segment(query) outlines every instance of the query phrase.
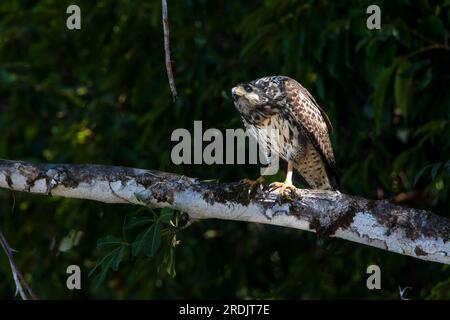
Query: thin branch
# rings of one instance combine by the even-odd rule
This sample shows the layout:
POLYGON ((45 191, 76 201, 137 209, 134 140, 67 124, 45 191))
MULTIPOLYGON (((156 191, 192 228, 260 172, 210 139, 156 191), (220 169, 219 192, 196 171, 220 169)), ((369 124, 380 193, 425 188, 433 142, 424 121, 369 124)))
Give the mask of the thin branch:
POLYGON ((445 45, 441 44, 433 44, 419 49, 403 56, 403 58, 410 58, 414 56, 418 55, 431 50, 442 49, 447 49, 445 45))
POLYGON ((16 288, 16 295, 18 292, 23 300, 28 300, 27 296, 22 286, 23 285, 30 296, 32 300, 37 300, 37 298, 26 281, 17 265, 15 260, 13 256, 12 250, 2 232, 0 230, 0 243, 9 261, 11 268, 11 270, 15 284, 16 288))
POLYGON ((0 188, 41 194, 93 200, 109 203, 127 203, 158 208, 169 207, 188 214, 191 219, 220 219, 253 222, 275 225, 315 232, 320 237, 327 236, 336 237, 424 260, 450 264, 450 220, 424 210, 402 207, 385 200, 371 200, 330 191, 298 189, 296 193, 290 196, 280 196, 277 191, 270 191, 267 186, 249 194, 249 185, 242 183, 209 183, 170 173, 122 167, 90 165, 52 164, 34 164, 18 161, 0 160, 0 188))
POLYGON ((166 0, 162 0, 162 18, 164 37, 164 44, 165 58, 166 70, 170 87, 174 101, 176 100, 177 96, 177 92, 173 75, 171 58, 170 49, 170 40, 169 35, 170 35, 168 15, 167 2, 166 0))

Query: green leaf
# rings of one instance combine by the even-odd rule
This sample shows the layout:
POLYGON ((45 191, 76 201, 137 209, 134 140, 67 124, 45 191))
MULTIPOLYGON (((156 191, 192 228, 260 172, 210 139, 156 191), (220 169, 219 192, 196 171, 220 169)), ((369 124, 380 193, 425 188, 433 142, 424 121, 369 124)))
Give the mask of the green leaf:
POLYGON ((149 257, 153 257, 160 246, 161 242, 161 232, 160 225, 156 223, 149 228, 149 233, 148 239, 144 244, 144 253, 149 257))
POLYGON ((173 248, 171 248, 169 253, 168 255, 168 259, 166 267, 166 271, 173 279, 176 275, 175 262, 175 249, 173 248))
POLYGON ((116 237, 111 235, 108 235, 104 237, 97 240, 97 248, 104 246, 111 245, 123 245, 124 243, 122 240, 116 237))
POLYGON ((440 299, 450 299, 450 278, 436 284, 432 289, 431 292, 427 298, 427 299, 431 299, 435 300, 440 299))
POLYGON ((426 166, 421 169, 416 175, 414 179, 414 184, 413 182, 414 187, 420 179, 427 170, 432 166, 434 165, 432 164, 430 164, 426 166))
POLYGON ((410 163, 410 159, 417 157, 417 153, 420 153, 420 150, 416 148, 412 148, 404 151, 398 154, 395 158, 392 165, 392 172, 398 173, 403 167, 409 163, 410 163))
POLYGON ((407 60, 402 59, 398 66, 395 79, 394 88, 395 98, 396 104, 400 111, 403 116, 407 119, 408 111, 411 107, 413 94, 413 75, 408 72, 411 68, 411 63, 407 60))
POLYGON ((140 233, 132 244, 132 256, 137 256, 140 252, 142 249, 145 239, 146 234, 148 229, 140 233))
POLYGON ((100 285, 106 278, 109 269, 116 271, 118 270, 121 262, 123 261, 128 244, 120 239, 111 235, 109 235, 102 238, 97 241, 97 247, 112 246, 116 246, 115 248, 97 260, 95 267, 89 272, 88 277, 90 277, 100 268, 100 273, 95 277, 94 282, 94 287, 98 288, 100 285))
POLYGON ((125 246, 121 246, 115 250, 117 250, 114 255, 112 259, 111 268, 115 271, 119 270, 119 266, 122 261, 123 260, 126 248, 125 246))
POLYGON ((113 250, 108 253, 99 260, 97 262, 95 267, 89 272, 88 277, 90 277, 94 274, 96 270, 100 268, 100 272, 98 276, 94 280, 94 288, 98 288, 102 282, 106 279, 107 274, 110 269, 117 271, 121 262, 123 259, 125 254, 126 246, 122 244, 113 250))
POLYGON ((95 277, 93 281, 94 283, 94 287, 95 289, 99 288, 101 284, 105 281, 109 269, 109 265, 106 267, 101 269, 100 273, 95 277))
POLYGON ((434 164, 431 170, 432 181, 433 180, 434 180, 436 176, 438 171, 442 165, 442 163, 438 163, 434 164))
POLYGON ((433 73, 432 75, 433 69, 430 68, 426 70, 425 75, 421 78, 419 83, 418 86, 418 90, 422 91, 423 90, 430 84, 433 77, 433 73))
POLYGON ((90 270, 89 274, 88 272, 88 277, 91 277, 99 267, 100 269, 104 263, 104 262, 106 259, 106 258, 104 255, 101 259, 96 262, 96 264, 92 270, 90 270))
POLYGON ((147 216, 140 216, 138 217, 133 217, 125 224, 124 229, 126 230, 130 229, 147 224, 155 222, 154 221, 154 219, 147 216))
POLYGON ((155 223, 139 234, 136 239, 132 244, 132 256, 136 256, 140 253, 143 248, 144 254, 150 257, 154 256, 159 247, 161 243, 161 232, 159 223, 155 223))
POLYGON ((444 23, 440 18, 433 15, 429 15, 425 17, 424 16, 423 22, 426 29, 433 37, 441 37, 445 35, 446 29, 444 23))
POLYGON ((165 223, 169 223, 173 217, 174 213, 174 210, 170 208, 163 208, 161 211, 159 218, 160 221, 165 223))
POLYGON ((383 114, 386 94, 389 86, 393 71, 395 70, 396 64, 394 64, 382 71, 377 80, 375 89, 373 94, 374 96, 373 100, 374 110, 374 114, 377 134, 379 134, 381 130, 381 122, 383 114))

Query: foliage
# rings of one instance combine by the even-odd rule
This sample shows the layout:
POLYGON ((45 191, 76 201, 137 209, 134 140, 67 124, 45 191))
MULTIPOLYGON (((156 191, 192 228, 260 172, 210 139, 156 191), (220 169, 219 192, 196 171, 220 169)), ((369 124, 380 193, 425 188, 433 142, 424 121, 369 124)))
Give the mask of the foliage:
POLYGON ((97 261, 95 267, 90 271, 89 276, 93 275, 97 269, 101 269, 95 281, 95 287, 99 287, 105 280, 109 270, 118 271, 120 263, 124 260, 125 256, 131 246, 131 257, 138 257, 142 250, 146 257, 154 257, 160 249, 163 235, 167 238, 166 250, 163 250, 161 255, 162 261, 158 263, 158 269, 163 268, 172 277, 176 276, 174 256, 175 252, 175 246, 179 243, 176 239, 176 232, 180 218, 179 214, 175 218, 175 223, 171 222, 174 215, 173 209, 161 209, 161 214, 158 216, 151 210, 152 216, 132 216, 123 227, 124 231, 136 228, 142 226, 146 226, 137 236, 134 241, 130 243, 120 239, 112 235, 105 236, 97 241, 97 248, 104 247, 109 247, 109 251, 97 261), (162 225, 170 226, 163 229, 162 225))
MULTIPOLYGON (((297 79, 314 95, 329 115, 335 129, 332 137, 344 192, 372 198, 386 198, 404 205, 428 209, 443 216, 449 216, 450 72, 450 51, 445 46, 449 28, 450 1, 376 1, 382 12, 382 30, 367 30, 365 9, 375 1, 284 0, 278 1, 183 0, 168 2, 173 66, 179 97, 173 104, 165 71, 160 2, 139 0, 101 1, 76 0, 82 11, 82 30, 70 32, 65 26, 67 1, 5 0, 0 5, 0 158, 45 162, 96 163, 166 170, 205 180, 231 181, 257 176, 259 167, 252 165, 175 165, 170 161, 171 133, 176 128, 193 129, 193 120, 202 120, 204 128, 235 128, 243 127, 231 101, 230 90, 235 84, 268 75, 283 74, 297 79)), ((411 286, 406 295, 415 298, 449 298, 450 270, 442 266, 334 239, 317 240, 315 235, 277 227, 222 221, 201 221, 181 231, 162 218, 164 213, 136 213, 136 207, 29 195, 0 190, 0 227, 17 252, 15 257, 39 298, 399 298, 398 287, 411 286), (77 263, 84 271, 81 291, 70 291, 65 288, 66 266, 77 263), (366 266, 377 263, 382 269, 382 290, 375 292, 366 289, 366 266), (65 240, 64 251, 58 245, 65 240)), ((11 298, 14 286, 6 259, 0 253, 0 297, 11 298)))

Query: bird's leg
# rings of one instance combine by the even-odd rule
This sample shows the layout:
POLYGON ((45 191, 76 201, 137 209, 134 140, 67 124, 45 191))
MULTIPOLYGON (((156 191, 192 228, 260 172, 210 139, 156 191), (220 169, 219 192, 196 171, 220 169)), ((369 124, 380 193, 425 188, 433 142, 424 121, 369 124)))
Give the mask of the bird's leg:
POLYGON ((288 162, 286 178, 284 182, 275 182, 271 184, 270 185, 270 190, 272 191, 278 189, 280 194, 285 194, 286 190, 289 190, 290 192, 294 192, 296 191, 296 187, 294 186, 292 182, 293 168, 293 161, 289 160, 288 162))
POLYGON ((240 181, 243 183, 249 185, 249 194, 251 194, 260 186, 265 184, 266 182, 266 177, 261 175, 260 177, 255 180, 248 179, 246 178, 240 181))
POLYGON ((290 159, 288 162, 288 165, 286 177, 284 184, 289 186, 293 186, 292 180, 293 172, 293 163, 290 159))

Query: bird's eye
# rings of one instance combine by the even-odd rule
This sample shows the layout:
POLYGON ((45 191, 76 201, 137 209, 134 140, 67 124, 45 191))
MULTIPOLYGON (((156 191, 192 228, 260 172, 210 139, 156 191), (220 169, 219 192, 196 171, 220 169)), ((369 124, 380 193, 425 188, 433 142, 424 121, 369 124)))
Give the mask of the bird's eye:
POLYGON ((244 87, 245 91, 249 93, 252 92, 252 87, 251 86, 247 84, 248 85, 244 85, 244 87))

